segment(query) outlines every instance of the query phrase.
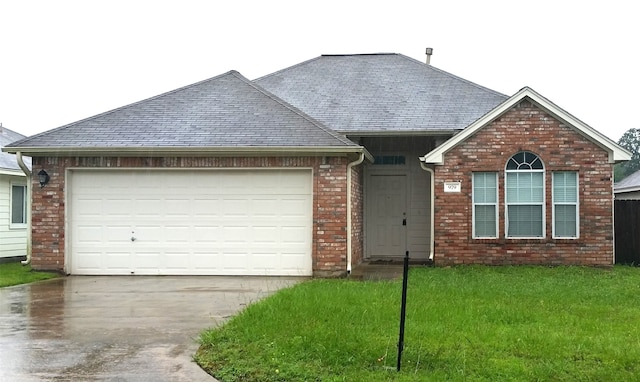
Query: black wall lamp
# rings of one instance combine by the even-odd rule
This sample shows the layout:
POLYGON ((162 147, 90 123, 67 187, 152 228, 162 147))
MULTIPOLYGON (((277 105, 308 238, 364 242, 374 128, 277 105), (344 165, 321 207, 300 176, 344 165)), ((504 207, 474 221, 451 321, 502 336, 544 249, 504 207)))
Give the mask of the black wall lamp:
POLYGON ((46 171, 44 170, 40 170, 37 175, 38 175, 40 186, 42 188, 49 182, 50 178, 50 177, 46 171))

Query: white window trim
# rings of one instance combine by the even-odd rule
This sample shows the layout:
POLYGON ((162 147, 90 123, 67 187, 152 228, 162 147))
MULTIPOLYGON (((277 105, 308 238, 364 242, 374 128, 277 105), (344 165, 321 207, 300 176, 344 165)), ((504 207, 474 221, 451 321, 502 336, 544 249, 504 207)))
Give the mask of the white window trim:
POLYGON ((504 192, 505 236, 506 239, 515 240, 525 240, 530 239, 541 240, 546 238, 546 175, 543 163, 543 169, 535 170, 505 170, 504 179, 504 192), (507 197, 508 192, 507 187, 507 173, 523 173, 525 172, 534 173, 542 173, 543 197, 541 203, 507 203, 507 197), (509 218, 508 207, 511 205, 541 205, 542 209, 542 236, 509 236, 509 218))
POLYGON ((498 172, 488 171, 480 171, 472 173, 472 239, 497 239, 499 235, 498 203, 499 197, 498 172), (496 194, 495 203, 476 203, 475 198, 475 173, 493 173, 495 177, 496 187, 496 194), (476 235, 476 226, 475 215, 476 205, 493 205, 495 213, 495 228, 496 236, 480 236, 476 235))
POLYGON ((28 198, 27 191, 27 185, 24 183, 14 182, 10 182, 9 199, 9 229, 23 229, 27 228, 27 196, 28 198), (23 187, 23 217, 25 221, 24 223, 13 223, 13 190, 14 186, 19 186, 23 187))
POLYGON ((580 204, 579 193, 579 181, 580 183, 579 173, 576 171, 554 171, 559 173, 564 172, 571 172, 576 174, 576 203, 558 203, 558 205, 576 205, 576 236, 556 236, 555 218, 556 208, 554 188, 553 184, 554 180, 553 173, 552 174, 552 237, 554 239, 575 240, 580 238, 580 231, 579 208, 580 204))

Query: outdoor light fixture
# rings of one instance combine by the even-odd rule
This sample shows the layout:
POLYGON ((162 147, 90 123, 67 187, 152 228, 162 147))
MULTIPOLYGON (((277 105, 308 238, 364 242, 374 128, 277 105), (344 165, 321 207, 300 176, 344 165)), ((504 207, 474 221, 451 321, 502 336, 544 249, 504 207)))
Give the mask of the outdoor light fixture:
POLYGON ((37 175, 38 175, 40 186, 42 188, 49 182, 50 178, 50 177, 46 171, 42 170, 40 170, 37 175))

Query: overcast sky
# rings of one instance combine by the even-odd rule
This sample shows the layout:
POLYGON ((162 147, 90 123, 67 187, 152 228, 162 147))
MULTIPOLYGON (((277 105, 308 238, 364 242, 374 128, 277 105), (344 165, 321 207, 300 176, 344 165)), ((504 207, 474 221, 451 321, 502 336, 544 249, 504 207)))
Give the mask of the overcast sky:
POLYGON ((640 87, 640 26, 636 4, 632 1, 498 1, 412 0, 364 1, 334 0, 312 1, 247 0, 209 1, 66 1, 0 0, 0 121, 6 127, 26 135, 38 133, 227 72, 233 68, 251 80, 323 54, 394 52, 424 61, 426 47, 434 47, 433 66, 508 95, 528 85, 567 111, 615 141, 629 128, 640 128, 636 115, 639 103, 634 91, 640 87))

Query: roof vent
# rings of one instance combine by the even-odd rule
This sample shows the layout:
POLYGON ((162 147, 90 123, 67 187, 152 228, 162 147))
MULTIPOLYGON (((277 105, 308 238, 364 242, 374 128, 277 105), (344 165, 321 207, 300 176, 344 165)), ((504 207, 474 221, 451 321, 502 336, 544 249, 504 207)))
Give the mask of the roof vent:
POLYGON ((433 48, 426 48, 426 64, 429 65, 430 65, 430 60, 433 53, 433 48))

